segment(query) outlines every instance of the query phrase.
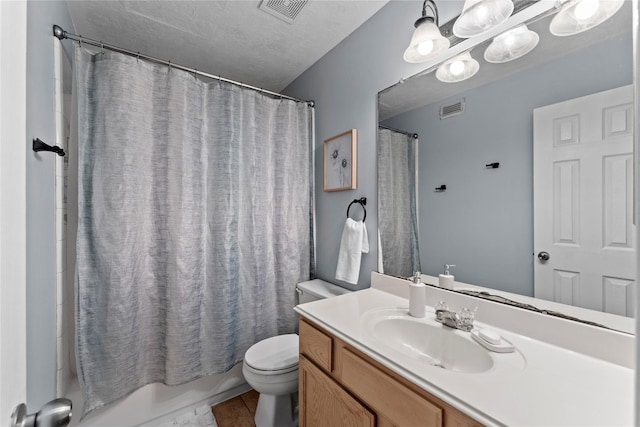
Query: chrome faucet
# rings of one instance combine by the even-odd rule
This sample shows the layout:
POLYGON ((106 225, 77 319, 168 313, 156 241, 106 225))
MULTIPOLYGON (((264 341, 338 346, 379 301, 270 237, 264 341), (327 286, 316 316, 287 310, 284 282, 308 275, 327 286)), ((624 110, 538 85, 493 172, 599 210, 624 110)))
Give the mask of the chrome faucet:
POLYGON ((456 329, 458 329, 459 322, 457 314, 451 311, 445 310, 441 310, 437 315, 436 319, 442 323, 446 326, 456 329))
POLYGON ((467 308, 462 309, 458 314, 450 310, 446 303, 444 301, 440 301, 437 305, 435 310, 436 316, 435 320, 448 327, 464 331, 469 332, 473 329, 474 316, 475 310, 473 312, 467 308))

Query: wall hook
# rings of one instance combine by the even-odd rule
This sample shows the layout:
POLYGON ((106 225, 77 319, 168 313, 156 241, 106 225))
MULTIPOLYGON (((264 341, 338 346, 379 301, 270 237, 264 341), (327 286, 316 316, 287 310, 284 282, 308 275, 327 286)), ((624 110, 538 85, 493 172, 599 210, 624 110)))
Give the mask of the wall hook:
POLYGON ((435 188, 435 191, 438 192, 442 192, 446 191, 446 185, 443 184, 441 185, 440 186, 435 188))
POLYGON ((485 168, 490 169, 500 168, 499 167, 500 163, 498 162, 494 162, 485 165, 485 168))
POLYGON ((34 139, 33 140, 33 151, 36 152, 44 151, 53 152, 59 155, 60 156, 65 156, 66 153, 64 151, 61 147, 57 146, 51 146, 45 143, 41 140, 38 138, 34 139))

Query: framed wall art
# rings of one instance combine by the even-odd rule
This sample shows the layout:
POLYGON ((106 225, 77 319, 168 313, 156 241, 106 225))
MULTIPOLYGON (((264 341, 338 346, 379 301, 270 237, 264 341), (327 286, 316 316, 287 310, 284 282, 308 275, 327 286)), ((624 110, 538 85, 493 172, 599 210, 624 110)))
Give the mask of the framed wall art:
POLYGON ((352 129, 325 140, 324 141, 324 191, 327 192, 356 189, 357 153, 357 129, 352 129))

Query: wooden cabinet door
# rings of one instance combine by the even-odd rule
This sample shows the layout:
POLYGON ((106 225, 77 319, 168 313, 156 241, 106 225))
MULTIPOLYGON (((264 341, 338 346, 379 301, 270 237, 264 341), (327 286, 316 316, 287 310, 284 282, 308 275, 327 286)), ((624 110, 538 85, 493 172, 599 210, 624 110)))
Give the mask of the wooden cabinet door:
POLYGON ((382 414, 395 425, 401 427, 421 426, 428 427, 443 427, 443 410, 407 387, 403 384, 348 349, 342 348, 342 384, 364 402, 378 414, 382 414))
POLYGON ((344 390, 332 379, 301 354, 299 362, 299 427, 360 427, 375 427, 375 415, 344 390))

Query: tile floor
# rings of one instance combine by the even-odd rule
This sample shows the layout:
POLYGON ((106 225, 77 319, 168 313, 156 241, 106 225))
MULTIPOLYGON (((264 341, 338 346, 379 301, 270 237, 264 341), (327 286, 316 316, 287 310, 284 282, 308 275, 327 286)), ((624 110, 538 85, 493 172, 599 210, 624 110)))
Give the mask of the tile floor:
POLYGON ((218 427, 255 427, 254 418, 259 395, 255 390, 251 390, 239 396, 216 405, 211 408, 216 420, 218 427))

